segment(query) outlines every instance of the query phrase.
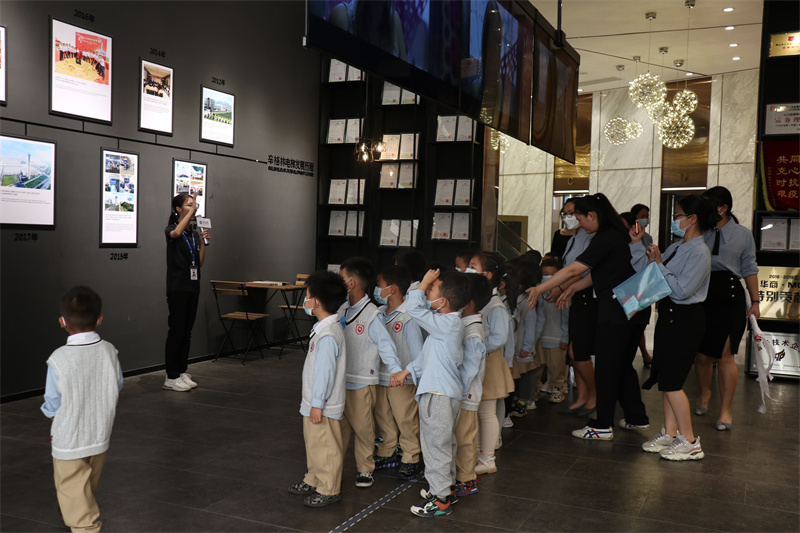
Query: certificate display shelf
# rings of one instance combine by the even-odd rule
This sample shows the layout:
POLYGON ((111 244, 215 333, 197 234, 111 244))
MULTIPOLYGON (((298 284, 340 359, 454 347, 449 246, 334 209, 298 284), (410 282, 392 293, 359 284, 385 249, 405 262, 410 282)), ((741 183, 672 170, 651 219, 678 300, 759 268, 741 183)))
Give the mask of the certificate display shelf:
MULTIPOLYGON (((754 216, 754 237, 756 248, 756 260, 759 267, 758 284, 761 318, 757 321, 765 337, 765 342, 773 343, 776 359, 772 372, 774 376, 800 379, 800 356, 798 320, 800 316, 800 214, 796 211, 755 211, 754 216)), ((747 358, 745 367, 752 376, 757 375, 753 353, 752 333, 748 329, 747 358)))
MULTIPOLYGON (((455 115, 454 111, 426 98, 411 99, 406 90, 401 93, 406 103, 383 105, 386 86, 393 94, 399 89, 386 85, 383 79, 363 72, 360 81, 330 81, 330 60, 323 60, 320 93, 320 126, 318 168, 317 269, 325 269, 355 255, 366 257, 378 268, 392 264, 394 254, 409 240, 431 260, 451 264, 457 252, 467 248, 477 249, 480 224, 480 197, 483 163, 483 146, 475 141, 436 143, 437 117, 441 115, 455 115), (434 216, 441 209, 434 205, 438 178, 458 180, 470 179, 473 184, 470 205, 441 208, 447 212, 469 214, 466 240, 432 239, 434 216), (387 135, 401 136, 396 159, 388 159, 375 152, 373 160, 365 162, 357 158, 358 143, 328 143, 331 120, 362 118, 359 142, 375 145, 387 135), (343 215, 347 211, 355 215, 359 224, 363 224, 363 233, 358 237, 353 221, 348 236, 346 229, 340 233, 343 215), (356 201, 359 191, 364 204, 347 203, 356 201), (413 138, 413 153, 409 154, 409 144, 413 138), (390 170, 398 180, 387 177, 390 170), (331 222, 336 225, 331 236, 331 222)), ((478 125, 474 138, 483 139, 483 127, 478 125)))

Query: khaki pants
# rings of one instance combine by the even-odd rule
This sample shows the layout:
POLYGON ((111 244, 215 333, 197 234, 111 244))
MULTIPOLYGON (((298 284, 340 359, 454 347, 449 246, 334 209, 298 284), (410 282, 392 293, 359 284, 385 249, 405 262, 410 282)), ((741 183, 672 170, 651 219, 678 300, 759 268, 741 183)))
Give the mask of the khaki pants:
POLYGON ((358 472, 373 472, 375 467, 373 453, 375 445, 374 414, 377 385, 369 385, 358 390, 346 390, 346 400, 343 419, 341 424, 342 442, 342 448, 345 452, 349 445, 351 434, 355 433, 354 449, 357 468, 358 472))
POLYGON ((342 435, 340 421, 324 416, 319 424, 313 424, 309 417, 303 417, 303 430, 307 459, 307 471, 304 482, 313 487, 322 495, 338 495, 341 491, 341 484, 344 452, 342 445, 342 435))
POLYGON ((383 442, 378 448, 378 455, 382 457, 390 457, 394 452, 399 437, 400 446, 403 450, 402 463, 418 463, 420 454, 419 420, 418 405, 414 397, 416 393, 416 386, 407 384, 399 387, 390 387, 378 386, 375 410, 375 417, 383 442))
POLYGON ((478 415, 477 411, 471 411, 462 408, 459 417, 455 430, 455 435, 457 443, 457 449, 455 462, 456 468, 456 482, 464 482, 476 479, 475 468, 478 456, 477 442, 478 424, 478 415))
POLYGON ((566 351, 559 348, 548 348, 540 347, 544 353, 545 364, 547 368, 548 380, 549 385, 557 388, 563 392, 565 386, 567 370, 566 359, 566 351))
POLYGON ((54 470, 54 478, 60 510, 65 523, 74 532, 99 532, 101 528, 101 522, 99 518, 99 510, 95 498, 100 477, 105 462, 106 452, 85 458, 70 460, 65 460, 53 458, 54 470))

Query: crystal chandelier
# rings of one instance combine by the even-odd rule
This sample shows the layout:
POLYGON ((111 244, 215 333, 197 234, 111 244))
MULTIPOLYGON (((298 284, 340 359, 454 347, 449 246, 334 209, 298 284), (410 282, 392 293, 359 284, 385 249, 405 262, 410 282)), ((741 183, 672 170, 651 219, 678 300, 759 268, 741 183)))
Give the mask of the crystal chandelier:
POLYGON ((672 104, 675 111, 681 115, 688 115, 697 109, 698 102, 698 98, 696 93, 685 88, 685 89, 679 92, 674 96, 672 104))
POLYGON ((677 115, 676 112, 669 102, 665 101, 661 101, 648 108, 648 117, 653 124, 659 125, 665 121, 677 115))
POLYGON ((641 136, 643 132, 643 125, 635 121, 629 121, 626 130, 629 139, 633 139, 641 136))
POLYGON ((506 152, 509 146, 509 141, 507 136, 500 132, 492 128, 490 135, 490 145, 494 150, 498 150, 502 153, 506 152))
POLYGON ((627 141, 642 136, 643 128, 640 123, 633 121, 629 121, 620 117, 616 117, 608 122, 604 128, 603 132, 606 139, 610 144, 617 146, 624 145, 627 141))
POLYGON ((659 136, 661 143, 669 148, 675 149, 684 147, 693 139, 695 132, 695 125, 691 117, 685 116, 674 116, 665 121, 658 126, 659 136))
POLYGON ((637 76, 633 81, 629 82, 629 96, 632 102, 639 108, 649 108, 654 105, 665 100, 667 92, 666 85, 659 75, 654 75, 649 72, 637 76))

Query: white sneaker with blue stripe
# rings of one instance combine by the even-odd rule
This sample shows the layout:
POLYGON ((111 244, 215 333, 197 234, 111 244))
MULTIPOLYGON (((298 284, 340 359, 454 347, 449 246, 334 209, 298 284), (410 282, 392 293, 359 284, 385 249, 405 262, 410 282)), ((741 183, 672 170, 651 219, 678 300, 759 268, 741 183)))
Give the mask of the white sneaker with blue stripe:
POLYGON ((613 428, 599 429, 601 428, 593 428, 588 425, 584 427, 573 431, 572 435, 577 438, 588 440, 612 440, 614 435, 613 432, 613 428))

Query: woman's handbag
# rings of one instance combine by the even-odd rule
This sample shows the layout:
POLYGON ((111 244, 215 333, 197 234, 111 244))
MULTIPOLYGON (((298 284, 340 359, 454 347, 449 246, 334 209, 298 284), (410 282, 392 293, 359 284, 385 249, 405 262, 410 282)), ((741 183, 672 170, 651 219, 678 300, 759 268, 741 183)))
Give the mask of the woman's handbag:
POLYGON ((613 289, 614 296, 620 304, 629 320, 638 312, 647 308, 654 303, 670 295, 672 291, 656 262, 650 262, 647 266, 613 289))

